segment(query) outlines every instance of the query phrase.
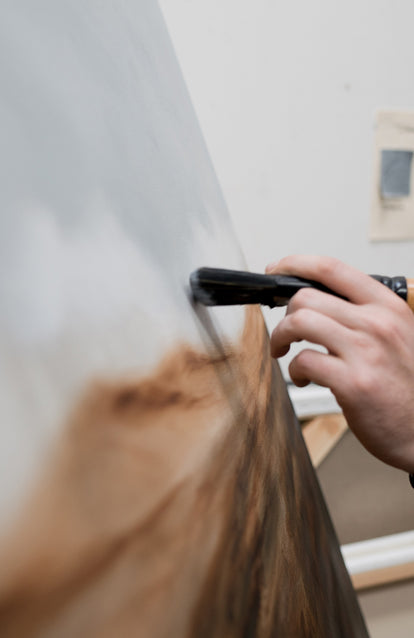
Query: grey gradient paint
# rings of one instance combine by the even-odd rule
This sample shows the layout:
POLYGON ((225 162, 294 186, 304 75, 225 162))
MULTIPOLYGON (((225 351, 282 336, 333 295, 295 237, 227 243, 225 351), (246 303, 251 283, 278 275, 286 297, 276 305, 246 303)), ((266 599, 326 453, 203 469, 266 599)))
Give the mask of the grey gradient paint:
MULTIPOLYGON (((62 2, 14 0, 1 3, 0 14, 0 512, 4 517, 20 496, 84 385, 93 378, 135 373, 153 364, 176 341, 201 339, 187 296, 188 273, 202 264, 237 268, 243 265, 221 194, 158 7, 152 0, 114 2, 67 0, 62 2)), ((216 316, 227 335, 235 335, 242 320, 241 312, 218 310, 216 316)))

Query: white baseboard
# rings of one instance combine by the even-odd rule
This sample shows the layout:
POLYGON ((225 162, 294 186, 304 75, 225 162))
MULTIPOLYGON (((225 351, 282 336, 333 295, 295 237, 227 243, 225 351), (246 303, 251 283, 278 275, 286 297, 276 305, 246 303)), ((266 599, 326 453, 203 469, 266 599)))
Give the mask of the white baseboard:
POLYGON ((401 533, 354 543, 343 545, 341 549, 345 564, 356 589, 362 589, 414 577, 414 530, 401 533))
POLYGON ((342 412, 332 393, 329 389, 312 384, 304 388, 298 388, 292 384, 288 384, 288 392, 298 418, 310 418, 317 415, 342 412))

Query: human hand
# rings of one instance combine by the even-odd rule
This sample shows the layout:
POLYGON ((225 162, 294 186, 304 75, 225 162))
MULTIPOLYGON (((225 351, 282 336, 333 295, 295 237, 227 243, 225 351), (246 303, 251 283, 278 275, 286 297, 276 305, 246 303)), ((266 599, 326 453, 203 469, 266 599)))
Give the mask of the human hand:
POLYGON ((330 388, 342 409, 350 427, 361 442, 372 454, 389 464, 409 472, 414 472, 414 316, 407 304, 385 286, 367 275, 333 258, 306 256, 291 256, 269 265, 265 271, 269 274, 289 274, 318 281, 338 293, 349 301, 312 289, 301 289, 289 302, 286 314, 274 330, 271 337, 271 352, 273 357, 281 357, 287 353, 292 342, 304 340, 326 347, 326 353, 306 348, 293 359, 288 369, 295 385, 304 386, 311 382, 330 388))

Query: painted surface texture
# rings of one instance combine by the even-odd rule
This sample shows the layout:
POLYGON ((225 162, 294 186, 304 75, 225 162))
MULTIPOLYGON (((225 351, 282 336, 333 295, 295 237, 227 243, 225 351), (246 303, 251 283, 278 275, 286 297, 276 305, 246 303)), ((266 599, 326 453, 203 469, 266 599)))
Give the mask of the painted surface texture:
POLYGON ((243 268, 243 262, 159 12, 154 2, 42 2, 35 7, 28 0, 2 3, 0 26, 1 121, 0 258, 0 431, 1 443, 0 634, 5 637, 133 636, 168 637, 366 637, 365 629, 325 507, 277 366, 270 359, 267 335, 259 309, 232 308, 208 310, 194 306, 188 295, 188 273, 201 265, 243 268))

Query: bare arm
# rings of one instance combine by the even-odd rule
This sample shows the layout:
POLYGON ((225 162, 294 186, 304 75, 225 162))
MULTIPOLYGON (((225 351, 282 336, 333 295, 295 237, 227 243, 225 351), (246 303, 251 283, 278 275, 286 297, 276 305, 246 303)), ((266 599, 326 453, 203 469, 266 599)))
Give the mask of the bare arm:
POLYGON ((271 339, 272 356, 279 357, 287 353, 292 342, 304 339, 327 348, 327 354, 308 349, 302 351, 292 360, 289 370, 295 385, 304 386, 311 381, 331 389, 342 409, 350 427, 361 442, 370 452, 385 462, 409 472, 414 472, 414 316, 406 303, 384 286, 365 274, 337 260, 328 257, 292 256, 268 267, 266 272, 290 274, 317 280, 345 297, 348 301, 311 289, 300 290, 288 304, 286 315, 273 332, 271 339))

